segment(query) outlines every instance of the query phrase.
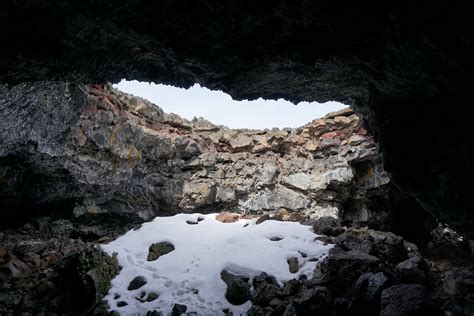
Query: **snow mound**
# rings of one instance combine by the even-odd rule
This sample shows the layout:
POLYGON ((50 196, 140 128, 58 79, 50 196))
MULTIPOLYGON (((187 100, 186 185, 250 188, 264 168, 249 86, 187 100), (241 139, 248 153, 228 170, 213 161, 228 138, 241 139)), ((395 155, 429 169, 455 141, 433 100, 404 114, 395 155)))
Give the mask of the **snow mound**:
POLYGON ((117 252, 119 264, 123 267, 118 276, 112 280, 111 289, 105 298, 111 309, 126 315, 144 315, 148 311, 157 310, 168 316, 176 302, 188 306, 187 312, 194 312, 200 315, 214 315, 225 314, 221 311, 227 308, 236 315, 244 315, 251 305, 250 301, 238 306, 231 305, 225 297, 227 286, 219 275, 223 269, 251 278, 263 272, 273 275, 281 285, 288 280, 297 278, 303 274, 311 278, 318 260, 324 257, 332 246, 316 241, 310 226, 305 226, 295 222, 285 222, 269 220, 257 225, 254 220, 242 220, 232 223, 223 223, 216 220, 216 214, 180 214, 170 217, 158 217, 136 230, 132 230, 109 244, 102 245, 103 250, 110 255, 117 252), (147 261, 150 245, 160 242, 172 243, 175 249, 153 261, 147 261), (141 287, 131 291, 127 289, 131 281, 138 276, 144 277, 147 283, 141 287), (287 259, 292 257, 298 258, 300 267, 298 272, 290 273, 287 259), (151 293, 158 294, 158 298, 149 302, 145 299, 151 293))

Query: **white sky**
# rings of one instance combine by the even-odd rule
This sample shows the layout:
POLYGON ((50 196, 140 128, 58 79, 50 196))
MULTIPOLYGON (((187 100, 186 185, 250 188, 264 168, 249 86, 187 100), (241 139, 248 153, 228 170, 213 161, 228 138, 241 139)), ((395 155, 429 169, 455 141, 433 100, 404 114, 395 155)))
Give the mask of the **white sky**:
POLYGON ((118 84, 113 86, 123 91, 146 99, 158 105, 167 113, 174 113, 190 120, 196 117, 202 117, 216 124, 236 128, 260 129, 277 127, 281 128, 288 127, 299 127, 330 112, 336 111, 347 106, 337 102, 327 102, 322 104, 314 102, 301 102, 296 106, 292 103, 282 99, 276 100, 266 100, 260 99, 252 101, 236 101, 221 91, 212 91, 197 84, 188 89, 184 89, 166 85, 134 81, 127 81, 123 80, 118 84))

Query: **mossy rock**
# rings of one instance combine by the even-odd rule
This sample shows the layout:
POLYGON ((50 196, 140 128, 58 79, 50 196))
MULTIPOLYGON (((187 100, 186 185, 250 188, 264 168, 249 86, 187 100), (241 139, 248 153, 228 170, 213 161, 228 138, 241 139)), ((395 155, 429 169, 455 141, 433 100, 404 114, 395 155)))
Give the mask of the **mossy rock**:
POLYGON ((103 298, 107 293, 110 288, 110 282, 119 272, 121 268, 118 263, 116 256, 111 257, 106 254, 99 248, 91 245, 84 249, 66 257, 57 265, 55 269, 58 273, 57 283, 58 288, 61 292, 61 301, 62 311, 67 312, 89 311, 98 307, 104 304, 103 298))

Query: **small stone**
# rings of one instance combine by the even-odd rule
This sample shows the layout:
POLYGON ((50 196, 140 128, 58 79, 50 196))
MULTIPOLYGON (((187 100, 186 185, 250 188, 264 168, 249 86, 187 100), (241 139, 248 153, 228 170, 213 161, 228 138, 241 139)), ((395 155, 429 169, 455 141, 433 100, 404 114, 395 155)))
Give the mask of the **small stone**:
POLYGON ((187 310, 187 306, 182 304, 179 304, 175 303, 172 309, 172 316, 178 316, 184 314, 187 310))
POLYGON ((275 237, 271 237, 270 240, 271 241, 280 241, 284 239, 282 237, 274 236, 275 237))
POLYGON ((298 272, 299 270, 299 262, 297 257, 292 257, 287 260, 287 261, 289 268, 290 273, 292 273, 293 274, 298 272))
POLYGON ((142 276, 137 276, 131 281, 128 287, 129 292, 130 291, 138 289, 145 285, 147 283, 146 279, 142 276))
POLYGON ((120 301, 117 303, 117 307, 123 307, 128 305, 128 303, 124 301, 120 301))
POLYGON ((230 223, 235 222, 239 220, 240 215, 236 213, 224 212, 220 212, 220 213, 216 215, 216 220, 221 222, 224 223, 230 223))
POLYGON ((152 311, 148 311, 146 314, 146 316, 162 316, 162 313, 157 311, 158 310, 154 310, 152 311))
POLYGON ((156 300, 159 296, 158 294, 154 292, 150 292, 147 297, 146 300, 148 302, 150 302, 156 300))
POLYGON ((122 296, 119 294, 115 294, 114 296, 114 300, 116 300, 120 298, 122 296))
POLYGON ((185 222, 190 225, 195 225, 199 223, 196 221, 192 221, 189 220, 185 222))
POLYGON ((156 260, 161 256, 165 255, 171 252, 175 249, 173 245, 171 243, 167 242, 160 242, 158 243, 152 244, 149 248, 149 252, 148 256, 147 261, 152 261, 156 260))

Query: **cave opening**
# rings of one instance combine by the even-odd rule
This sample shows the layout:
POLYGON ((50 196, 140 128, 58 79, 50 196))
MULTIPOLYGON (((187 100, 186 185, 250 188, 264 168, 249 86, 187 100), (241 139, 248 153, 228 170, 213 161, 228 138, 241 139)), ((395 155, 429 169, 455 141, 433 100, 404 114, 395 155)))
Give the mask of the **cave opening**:
MULTIPOLYGON (((13 156, 12 161, 0 161, 0 213, 13 215, 3 222, 49 213, 51 209, 72 210, 73 218, 47 222, 33 230, 0 230, 0 315, 74 313, 103 315, 132 309, 133 303, 147 308, 143 314, 159 315, 160 294, 150 288, 154 272, 148 269, 148 285, 139 277, 124 299, 113 293, 113 306, 104 306, 103 298, 119 268, 109 256, 102 256, 97 245, 107 243, 128 228, 131 216, 141 223, 160 215, 211 209, 254 212, 265 223, 298 220, 296 213, 330 215, 313 221, 317 241, 334 245, 314 278, 290 281, 282 287, 273 276, 240 277, 223 273, 219 276, 232 294, 240 293, 252 303, 248 315, 355 315, 472 315, 474 310, 474 229, 474 214, 471 201, 474 153, 472 90, 474 79, 473 15, 467 2, 440 3, 424 1, 414 3, 342 4, 332 1, 231 1, 65 1, 3 1, 1 10, 0 53, 0 157, 13 156), (204 86, 225 91, 237 99, 282 98, 296 102, 337 100, 351 105, 364 123, 352 137, 342 137, 340 124, 359 122, 348 112, 319 120, 307 132, 318 130, 317 139, 305 140, 305 128, 291 134, 284 130, 272 132, 270 143, 261 134, 241 135, 202 121, 168 116, 143 102, 114 92, 105 82, 117 82, 123 77, 189 87, 197 82, 204 86), (15 191, 14 177, 1 173, 26 153, 32 163, 24 192, 15 191), (42 206, 41 202, 65 200, 64 186, 73 189, 75 204, 42 206), (68 262, 59 285, 53 272, 68 262), (428 241, 428 252, 418 251, 417 239, 428 241), (56 178, 54 172, 66 169, 69 176, 56 178), (429 234, 419 235, 434 227, 427 215, 439 223, 429 234), (343 212, 342 225, 330 216, 343 212), (325 160, 317 167, 311 165, 312 160, 325 160), (391 179, 380 171, 383 164, 391 179), (378 148, 384 153, 380 164, 378 148), (84 243, 74 236, 86 236, 84 243)), ((176 290, 172 313, 177 315, 196 312, 176 290)), ((179 223, 190 229, 204 227, 213 220, 189 217, 179 223)), ((291 236, 272 234, 265 242, 283 245, 291 236)), ((148 247, 129 249, 140 252, 136 267, 147 259, 148 247)), ((216 307, 217 314, 231 315, 229 308, 216 307)), ((161 256, 156 262, 170 260, 172 253, 161 256)), ((186 285, 185 291, 195 293, 196 287, 186 285)), ((157 254, 161 245, 149 245, 157 254)), ((260 121, 267 115, 250 115, 260 121)), ((207 117, 214 124, 229 125, 207 117)))
POLYGON ((144 98, 160 107, 167 113, 174 113, 185 119, 190 120, 201 117, 217 125, 223 125, 233 129, 254 129, 259 130, 275 128, 298 128, 307 124, 312 120, 323 117, 328 113, 341 110, 350 106, 333 101, 323 103, 313 102, 300 102, 296 104, 283 99, 273 100, 267 100, 260 98, 253 100, 235 100, 229 95, 219 90, 211 90, 198 84, 194 85, 187 89, 166 85, 147 82, 131 81, 123 80, 113 86, 124 92, 144 98))

